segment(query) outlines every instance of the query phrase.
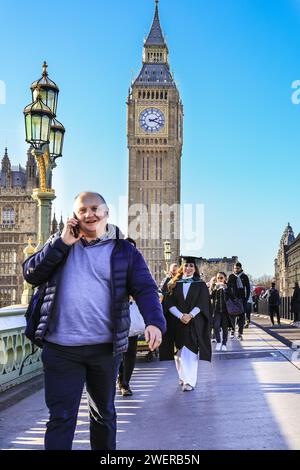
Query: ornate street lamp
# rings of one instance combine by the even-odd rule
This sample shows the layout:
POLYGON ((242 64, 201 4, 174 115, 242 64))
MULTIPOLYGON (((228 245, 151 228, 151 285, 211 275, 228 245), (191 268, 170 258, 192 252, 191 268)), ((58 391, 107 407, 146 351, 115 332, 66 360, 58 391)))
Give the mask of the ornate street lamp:
POLYGON ((31 88, 32 94, 32 100, 35 101, 38 93, 38 91, 44 104, 50 108, 55 118, 56 114, 57 106, 59 89, 55 82, 52 81, 48 76, 47 70, 48 66, 45 60, 42 67, 42 77, 31 84, 31 88))
POLYGON ((44 61, 42 69, 42 77, 31 84, 31 89, 33 102, 24 108, 26 140, 33 148, 32 152, 38 164, 39 174, 39 188, 34 189, 32 196, 38 203, 39 214, 38 245, 36 249, 40 248, 48 238, 50 233, 52 200, 55 199, 55 192, 52 186, 52 171, 56 166, 55 159, 62 156, 63 143, 65 128, 56 118, 59 88, 48 76, 47 65, 44 61))
POLYGON ((165 241, 164 244, 164 257, 166 264, 166 275, 168 274, 169 270, 169 264, 171 257, 171 245, 170 241, 165 241))
POLYGON ((50 128, 50 136, 49 151, 51 159, 52 159, 54 163, 56 159, 57 158, 62 156, 63 142, 64 138, 65 130, 64 126, 57 120, 54 118, 52 121, 50 128))
POLYGON ((36 98, 34 102, 25 107, 24 111, 25 121, 26 142, 30 144, 37 150, 41 150, 42 146, 49 143, 50 132, 50 128, 51 122, 54 116, 50 108, 42 102, 41 96, 37 91, 36 98))

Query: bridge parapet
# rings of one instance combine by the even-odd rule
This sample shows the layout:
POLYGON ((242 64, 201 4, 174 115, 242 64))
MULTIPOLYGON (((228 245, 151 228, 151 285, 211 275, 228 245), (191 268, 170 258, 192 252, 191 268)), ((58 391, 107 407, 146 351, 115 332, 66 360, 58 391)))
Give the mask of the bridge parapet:
POLYGON ((25 357, 29 355, 31 351, 31 342, 24 336, 25 326, 25 319, 24 315, 27 307, 26 305, 14 305, 0 309, 0 392, 1 392, 17 384, 28 380, 42 372, 42 364, 40 354, 40 349, 26 360, 21 375, 19 375, 21 365, 25 357))
MULTIPOLYGON (((281 297, 280 314, 281 318, 288 320, 294 321, 294 315, 291 311, 291 297, 281 297)), ((269 315, 269 312, 268 303, 267 299, 259 299, 258 308, 258 313, 261 314, 265 315, 269 315)))

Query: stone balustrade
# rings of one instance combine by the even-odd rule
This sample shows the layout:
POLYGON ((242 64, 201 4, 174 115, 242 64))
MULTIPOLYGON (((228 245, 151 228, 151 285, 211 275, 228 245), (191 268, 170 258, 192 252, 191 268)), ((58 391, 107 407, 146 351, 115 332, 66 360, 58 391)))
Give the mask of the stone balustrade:
POLYGON ((42 372, 42 364, 40 356, 41 350, 39 349, 25 361, 21 376, 19 375, 21 365, 25 357, 31 353, 31 342, 24 336, 25 324, 25 319, 24 315, 27 307, 24 305, 14 305, 0 309, 0 392, 5 390, 19 383, 26 381, 42 372))

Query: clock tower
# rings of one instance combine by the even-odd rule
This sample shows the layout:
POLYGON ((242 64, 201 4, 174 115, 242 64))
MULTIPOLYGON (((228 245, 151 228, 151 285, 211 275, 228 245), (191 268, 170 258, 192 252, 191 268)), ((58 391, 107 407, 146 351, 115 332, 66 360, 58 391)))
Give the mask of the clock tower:
POLYGON ((164 258, 164 241, 170 242, 171 250, 171 262, 178 261, 180 246, 180 174, 183 137, 183 108, 180 96, 170 70, 168 58, 168 48, 161 29, 158 7, 158 0, 156 0, 155 14, 150 32, 144 43, 142 68, 136 79, 132 82, 127 102, 127 132, 129 155, 128 235, 136 240, 138 249, 142 252, 156 281, 160 282, 165 275, 166 265, 164 258))

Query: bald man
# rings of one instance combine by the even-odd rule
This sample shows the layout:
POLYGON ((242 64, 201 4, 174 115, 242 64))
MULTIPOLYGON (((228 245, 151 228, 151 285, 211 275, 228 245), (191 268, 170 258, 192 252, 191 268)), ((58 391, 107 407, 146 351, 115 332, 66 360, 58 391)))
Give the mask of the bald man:
POLYGON ((128 296, 133 296, 145 321, 145 337, 152 352, 160 345, 166 324, 159 300, 157 287, 141 254, 134 246, 124 239, 118 227, 108 224, 109 210, 104 198, 100 194, 92 192, 83 192, 75 197, 72 217, 68 219, 62 233, 57 233, 50 238, 42 249, 26 260, 23 265, 24 279, 34 285, 45 285, 45 290, 39 324, 35 332, 34 343, 43 347, 42 356, 45 378, 45 398, 50 414, 45 437, 45 450, 71 450, 82 392, 86 384, 90 421, 90 441, 92 450, 116 450, 116 413, 114 403, 117 375, 122 355, 127 349, 130 322, 128 296))

